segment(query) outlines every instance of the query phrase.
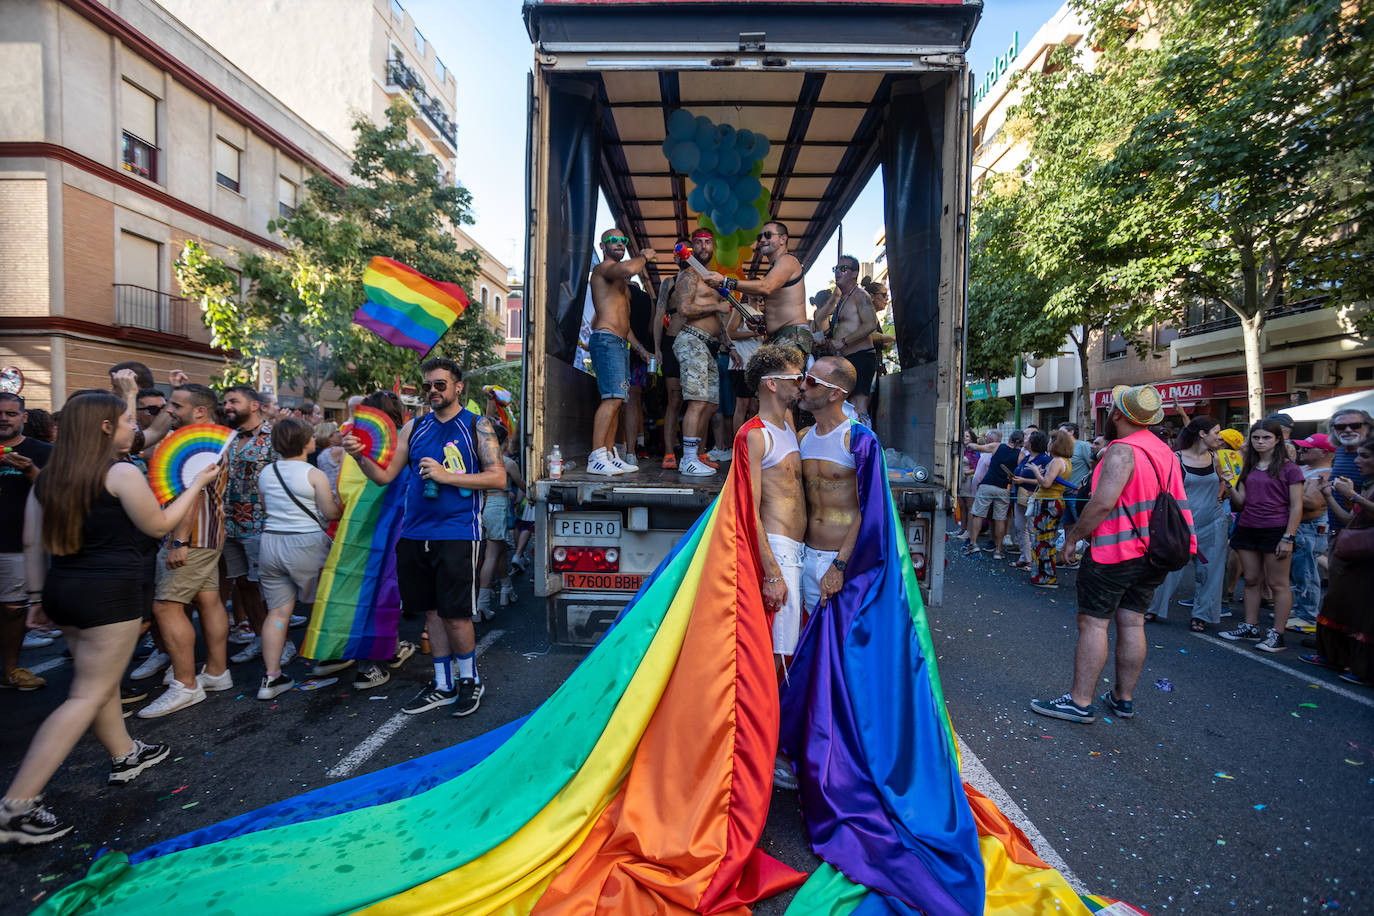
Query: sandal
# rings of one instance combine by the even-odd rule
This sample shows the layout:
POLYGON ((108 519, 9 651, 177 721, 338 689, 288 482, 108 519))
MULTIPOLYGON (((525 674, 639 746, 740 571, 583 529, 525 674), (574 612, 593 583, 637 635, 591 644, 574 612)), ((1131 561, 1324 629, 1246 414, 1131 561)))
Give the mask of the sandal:
POLYGON ((1158 621, 1158 614, 1152 612, 1148 612, 1144 614, 1144 622, 1149 623, 1154 623, 1158 621))
POLYGON ((1193 633, 1204 633, 1208 632, 1209 628, 1207 623, 1201 619, 1195 617, 1190 619, 1190 628, 1193 633))

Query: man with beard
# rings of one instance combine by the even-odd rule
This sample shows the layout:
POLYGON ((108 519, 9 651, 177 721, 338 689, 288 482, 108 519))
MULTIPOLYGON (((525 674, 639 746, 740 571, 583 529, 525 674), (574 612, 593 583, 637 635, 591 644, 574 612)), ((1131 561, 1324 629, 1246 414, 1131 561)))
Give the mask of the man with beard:
MULTIPOLYGON (((233 688, 232 677, 227 668, 228 617, 219 592, 219 560, 223 549, 225 472, 204 487, 194 507, 171 534, 158 556, 153 613, 172 668, 168 690, 139 712, 139 718, 157 718, 203 701, 207 691, 223 691, 233 688), (206 664, 198 674, 195 669, 195 631, 185 611, 191 602, 197 605, 206 646, 206 664)), ((173 429, 192 424, 213 423, 217 402, 215 394, 207 386, 186 383, 173 390, 167 409, 173 417, 173 429)))
POLYGON ((21 434, 26 420, 25 402, 19 394, 0 391, 0 651, 3 655, 3 675, 0 679, 0 688, 30 691, 44 687, 47 680, 17 665, 27 628, 26 615, 30 601, 37 605, 39 594, 27 592, 23 555, 23 525, 26 502, 31 488, 51 454, 52 445, 21 434))
MULTIPOLYGON (((247 386, 233 386, 224 393, 222 406, 226 424, 237 431, 228 448, 228 480, 224 498, 225 532, 223 559, 235 610, 244 614, 254 635, 252 641, 230 659, 233 663, 243 663, 261 656, 261 636, 267 612, 259 587, 258 562, 260 541, 265 521, 265 510, 258 488, 258 476, 265 467, 277 459, 271 444, 272 423, 263 416, 261 399, 257 391, 247 386)), ((294 658, 294 647, 288 643, 287 650, 294 658)), ((284 656, 283 665, 291 660, 284 656)))
POLYGON ((813 415, 817 423, 803 432, 800 445, 807 509, 807 520, 802 588, 805 611, 812 613, 842 589, 848 562, 853 553, 862 518, 858 495, 856 462, 850 447, 850 428, 853 422, 844 414, 844 405, 855 384, 857 374, 852 364, 842 357, 829 356, 819 359, 803 377, 799 406, 813 415))
POLYGON ((857 374, 856 387, 848 399, 859 415, 860 422, 870 425, 869 410, 872 387, 878 364, 873 336, 880 328, 871 298, 866 291, 859 287, 859 262, 853 255, 841 255, 834 270, 836 287, 813 317, 813 330, 818 331, 823 339, 818 346, 828 353, 843 356, 855 367, 857 374))
POLYGON ((1059 562, 1067 567, 1075 562, 1078 540, 1092 538, 1077 578, 1078 633, 1071 690, 1057 699, 1031 701, 1033 713, 1085 724, 1096 721, 1095 690, 1108 655, 1109 625, 1115 619, 1117 628, 1115 685, 1099 697, 1108 713, 1123 718, 1135 717, 1132 696, 1146 657, 1145 615, 1167 572, 1155 566, 1148 557, 1152 510, 1158 496, 1167 490, 1177 502, 1189 529, 1191 553, 1198 551, 1177 456, 1152 431, 1165 417, 1160 396, 1154 386, 1118 386, 1112 391, 1112 407, 1105 432, 1110 441, 1092 477, 1092 494, 1073 527, 1066 534, 1059 562))
POLYGON ((630 349, 646 363, 652 356, 635 336, 631 328, 629 279, 642 271, 656 253, 651 249, 644 249, 639 256, 623 261, 629 240, 619 229, 611 228, 602 233, 601 242, 604 258, 592 270, 590 284, 594 310, 588 346, 601 399, 594 418, 592 446, 587 469, 589 473, 607 476, 636 472, 639 468, 620 461, 615 454, 616 427, 621 408, 628 396, 630 369, 630 349))
MULTIPOLYGON (((1359 443, 1374 432, 1374 422, 1369 413, 1359 409, 1344 409, 1333 414, 1328 425, 1329 437, 1337 447, 1331 463, 1330 481, 1343 477, 1350 480, 1356 492, 1361 492, 1367 482, 1361 473, 1356 460, 1356 456, 1359 443)), ((1329 525, 1330 536, 1333 540, 1345 524, 1336 513, 1331 513, 1329 525)), ((1351 504, 1347 498, 1336 492, 1332 497, 1343 509, 1350 510, 1351 504)))
POLYGON ((739 293, 764 297, 763 321, 770 343, 788 345, 801 350, 804 356, 810 356, 814 342, 806 312, 806 300, 803 269, 798 259, 787 251, 788 229, 782 222, 772 221, 764 224, 758 236, 758 251, 771 263, 768 273, 760 280, 734 280, 712 272, 705 278, 710 285, 739 293))
MULTIPOLYGON (((716 356, 720 346, 733 347, 724 329, 724 319, 731 309, 728 301, 720 297, 715 288, 694 270, 685 269, 675 283, 672 301, 684 322, 674 341, 673 348, 679 367, 682 392, 687 405, 682 424, 684 457, 679 467, 680 473, 690 476, 712 476, 717 469, 700 456, 700 447, 719 400, 720 379, 716 356)), ((703 264, 709 263, 715 251, 715 238, 709 229, 698 229, 692 237, 693 256, 703 264)))
POLYGON ((406 423, 399 434, 396 452, 385 469, 363 455, 363 443, 352 435, 344 437, 344 447, 371 481, 384 487, 403 473, 407 473, 404 516, 396 549, 396 573, 402 604, 407 611, 424 610, 435 672, 433 681, 402 710, 412 715, 443 706, 455 706, 452 715, 458 718, 476 712, 485 690, 475 666, 474 612, 477 606, 477 557, 481 534, 481 490, 499 490, 506 486, 506 472, 493 422, 464 408, 462 370, 448 359, 434 358, 422 363, 422 388, 432 412, 406 423))

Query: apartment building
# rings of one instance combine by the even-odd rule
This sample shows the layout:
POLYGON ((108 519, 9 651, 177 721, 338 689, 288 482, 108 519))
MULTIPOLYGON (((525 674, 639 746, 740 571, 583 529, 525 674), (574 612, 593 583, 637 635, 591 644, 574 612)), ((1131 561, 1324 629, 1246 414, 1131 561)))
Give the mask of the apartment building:
MULTIPOLYGON (((353 121, 361 113, 380 123, 393 99, 406 98, 417 111, 408 124, 411 141, 440 161, 446 181, 454 182, 457 135, 455 117, 459 77, 452 71, 399 0, 172 0, 158 0, 172 14, 343 149, 354 148, 353 121)), ((474 304, 485 302, 484 317, 493 330, 504 334, 502 310, 509 293, 507 270, 498 259, 457 226, 454 231, 460 247, 477 249, 482 262, 481 275, 474 284, 474 304)))
POLYGON ((517 280, 512 282, 507 300, 504 356, 507 361, 523 359, 524 323, 523 283, 517 280))
POLYGON ((0 119, 0 365, 17 367, 25 377, 24 395, 34 407, 59 408, 71 391, 108 385, 107 367, 132 358, 150 365, 161 382, 173 367, 187 371, 193 381, 208 383, 219 374, 225 355, 213 345, 196 304, 180 297, 172 267, 185 241, 193 238, 233 264, 236 251, 281 249, 281 239, 267 231, 267 221, 295 207, 303 180, 314 171, 342 181, 349 168, 348 154, 150 0, 6 0, 0 30, 4 49, 5 116, 0 119))

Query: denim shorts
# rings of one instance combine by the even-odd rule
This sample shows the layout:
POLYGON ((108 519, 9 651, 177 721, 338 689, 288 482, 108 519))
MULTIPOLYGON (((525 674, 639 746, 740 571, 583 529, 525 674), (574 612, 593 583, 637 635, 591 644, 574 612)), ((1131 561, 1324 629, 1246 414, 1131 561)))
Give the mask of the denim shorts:
POLYGON ((626 339, 604 330, 592 330, 589 339, 589 350, 601 399, 624 399, 628 396, 630 364, 630 355, 626 339))

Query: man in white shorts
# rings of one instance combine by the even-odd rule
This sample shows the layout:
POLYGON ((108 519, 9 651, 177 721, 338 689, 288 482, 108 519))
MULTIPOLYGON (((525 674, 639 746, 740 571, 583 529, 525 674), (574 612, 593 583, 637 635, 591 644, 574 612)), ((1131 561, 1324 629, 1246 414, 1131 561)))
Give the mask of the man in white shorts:
POLYGON ((846 415, 844 407, 858 376, 851 363, 843 357, 828 356, 817 360, 803 380, 799 405, 814 416, 817 424, 803 431, 800 446, 807 507, 807 521, 802 588, 805 610, 810 614, 841 590, 846 566, 854 551, 861 520, 855 459, 850 449, 850 430, 853 420, 846 415))
MULTIPOLYGON (((759 414, 743 426, 737 436, 745 437, 756 527, 765 535, 758 545, 763 577, 761 591, 765 609, 773 613, 773 645, 778 673, 784 674, 786 661, 796 650, 801 624, 802 539, 806 529, 806 510, 801 480, 801 460, 790 414, 799 397, 802 375, 801 354, 792 347, 761 346, 751 359, 745 371, 749 384, 756 390, 760 405, 759 414)), ((780 757, 775 762, 774 783, 782 788, 796 788, 795 776, 786 760, 780 757)))

